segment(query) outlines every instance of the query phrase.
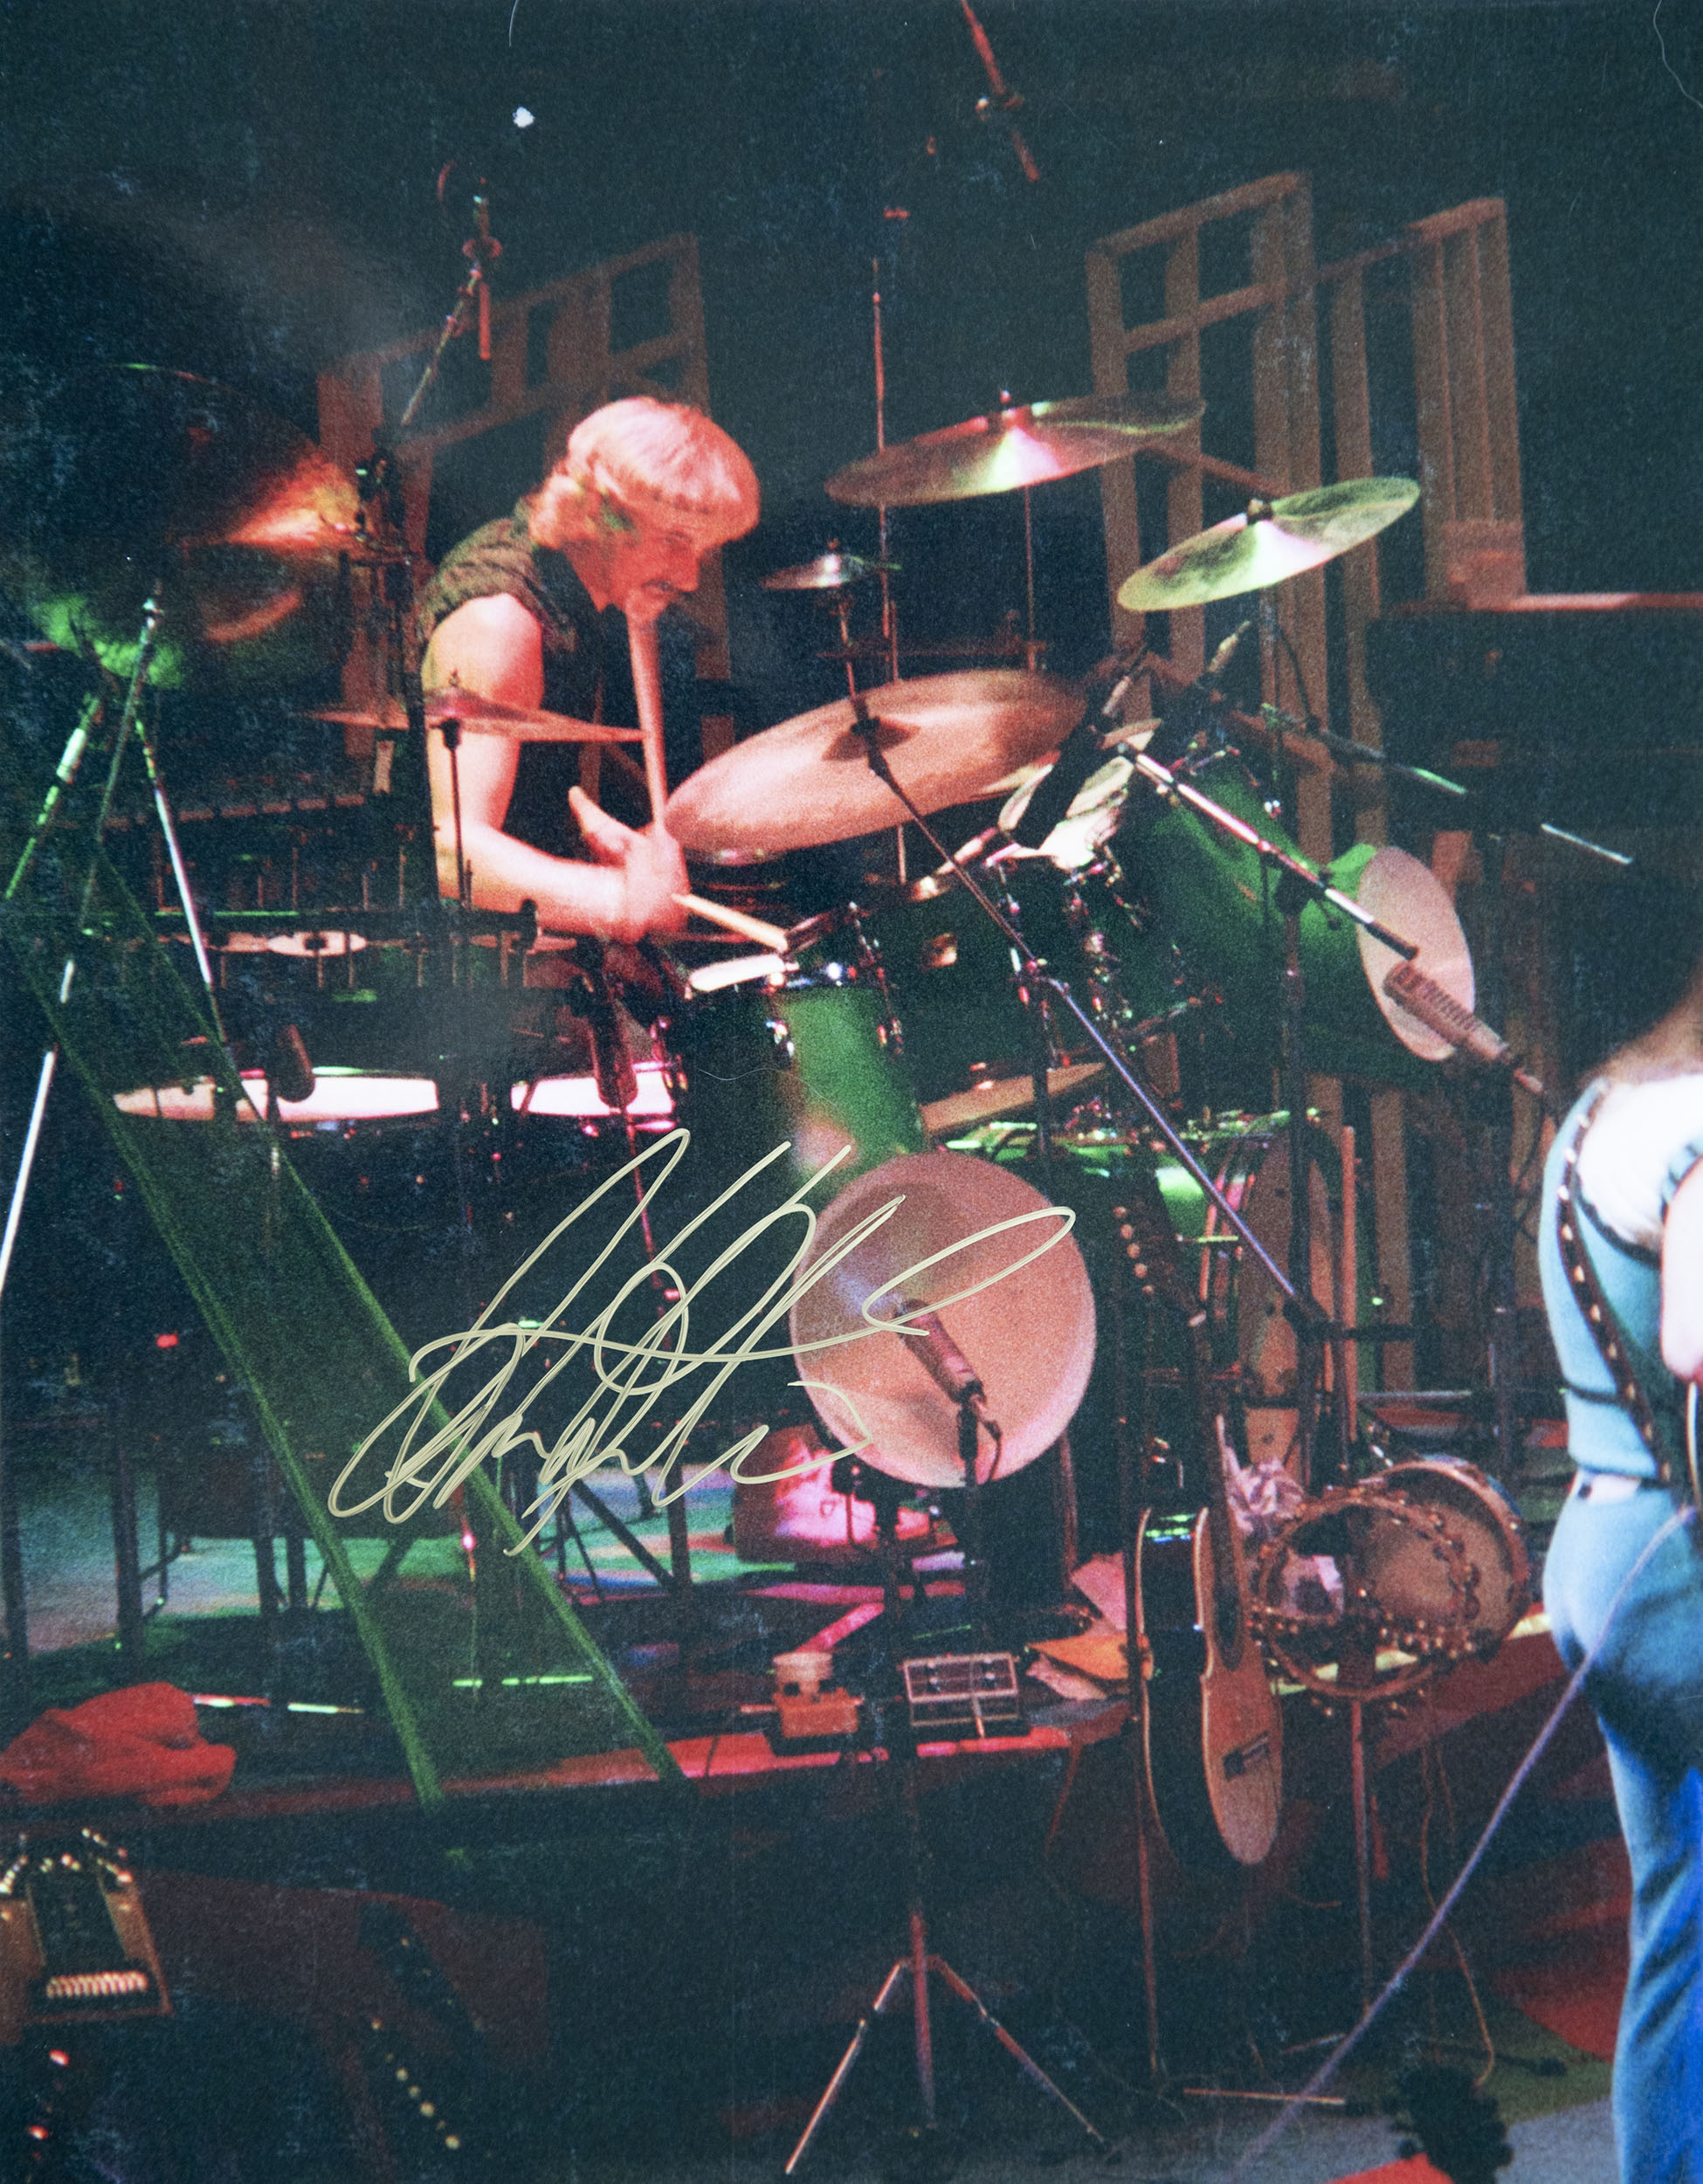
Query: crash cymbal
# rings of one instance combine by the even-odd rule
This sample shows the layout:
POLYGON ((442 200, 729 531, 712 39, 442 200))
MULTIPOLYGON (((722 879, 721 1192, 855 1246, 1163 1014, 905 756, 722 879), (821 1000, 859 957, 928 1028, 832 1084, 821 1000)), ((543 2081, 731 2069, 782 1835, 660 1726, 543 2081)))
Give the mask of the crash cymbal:
POLYGON ((775 572, 762 580, 762 588, 772 590, 838 590, 883 574, 897 573, 898 563, 871 561, 832 548, 815 560, 775 572))
POLYGON ((158 687, 269 685, 336 663, 344 649, 346 610, 339 596, 340 556, 356 547, 355 485, 304 433, 231 389, 181 372, 122 365, 79 375, 0 439, 0 578, 56 644, 92 652, 115 675, 134 672, 144 604, 152 591, 165 612, 148 679, 158 687))
POLYGON ((1405 513, 1419 497, 1419 485, 1404 478, 1354 479, 1286 496, 1273 502, 1252 501, 1246 511, 1189 538, 1136 571, 1118 590, 1118 603, 1127 610, 1153 610, 1186 608, 1268 587, 1323 564, 1380 533, 1405 513))
POLYGON ((898 506, 951 501, 1007 491, 1068 476, 1130 455, 1143 439, 1186 429, 1203 414, 1201 402, 1134 395, 1079 397, 1009 408, 893 445, 845 466, 826 482, 829 496, 848 505, 898 506))
MULTIPOLYGON (((505 734, 519 741, 574 744, 637 743, 642 740, 639 729, 591 722, 539 709, 524 708, 470 692, 451 690, 427 693, 424 703, 428 729, 453 718, 468 732, 505 734)), ((407 732, 408 720, 401 704, 392 701, 376 709, 327 708, 312 713, 308 717, 369 729, 389 735, 407 732)))
MULTIPOLYGON (((665 822, 687 855, 741 865, 789 850, 839 841, 903 823, 906 809, 869 768, 849 698, 788 720, 721 754, 681 784, 667 802, 665 822)), ((862 693, 862 702, 879 726, 879 744, 899 781, 925 814, 989 794, 1018 767, 1057 745, 1083 710, 1080 692, 1058 679, 1011 669, 947 674, 885 685, 862 693)))

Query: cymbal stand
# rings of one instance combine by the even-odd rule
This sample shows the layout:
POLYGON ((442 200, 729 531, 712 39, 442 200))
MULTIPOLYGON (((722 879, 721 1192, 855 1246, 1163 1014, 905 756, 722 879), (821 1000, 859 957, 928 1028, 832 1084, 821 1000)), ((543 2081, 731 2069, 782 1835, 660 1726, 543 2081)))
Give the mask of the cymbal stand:
MULTIPOLYGON (((889 509, 884 502, 877 507, 882 635, 887 652, 887 679, 889 683, 899 680, 899 640, 889 562, 889 509)), ((886 379, 879 254, 872 258, 872 317, 877 453, 886 450, 886 379)), ((903 823, 895 830, 896 877, 901 887, 908 883, 907 857, 903 823)), ((842 648, 849 651, 847 609, 841 609, 842 648)), ((855 671, 848 656, 847 672, 850 693, 856 699, 855 671)))
MULTIPOLYGON (((895 607, 892 593, 889 562, 889 510, 885 503, 877 507, 882 636, 887 647, 888 681, 899 680, 898 635, 895 607)), ((878 453, 886 451, 886 384, 881 289, 879 284, 879 256, 872 258, 872 313, 876 419, 876 447, 878 453)), ((900 878, 904 880, 901 829, 901 862, 900 878)))
MULTIPOLYGON (((234 1085, 241 1081, 221 1020, 209 955, 171 810, 142 710, 142 694, 164 617, 156 586, 145 601, 135 658, 92 830, 89 862, 79 907, 77 937, 88 935, 99 874, 98 858, 131 734, 140 741, 184 917, 190 934, 216 1037, 234 1085)), ((13 1688, 2 1695, 9 1712, 27 1710, 28 1642, 23 1596, 15 1482, 0 1450, 0 1592, 4 1595, 5 1663, 13 1688)), ((106 699, 100 695, 85 702, 3 895, 7 906, 14 903, 62 797, 78 777, 89 740, 104 713, 106 699)), ((60 1051, 55 1041, 45 1051, 0 1243, 0 1296, 3 1295, 60 1051)), ((58 989, 61 1004, 69 999, 79 969, 74 944, 63 966, 58 989)))
MULTIPOLYGON (((863 2052, 877 2019, 886 2015, 907 1980, 912 2001, 914 2059, 922 2134, 926 2144, 937 2146, 938 2112, 932 2035, 930 1976, 935 1978, 968 2007, 1030 2080, 1062 2106, 1103 2155, 1112 2151, 1104 2136, 992 2013, 971 1984, 930 1947, 923 1884, 925 1860, 918 1799, 916 1736, 898 1675, 900 1595, 896 1527, 897 1498, 890 1485, 877 1499, 881 1543, 884 1598, 890 1631, 891 1666, 882 1738, 886 1752, 888 1809, 902 1836, 907 1881, 907 1952, 896 1959, 865 2009, 786 2163, 783 2174, 791 2178, 803 2165, 863 2052)), ((969 1393, 959 1405, 959 1449, 966 1465, 972 1511, 975 1507, 977 1417, 969 1393)), ((947 2164, 938 2160, 928 2174, 945 2174, 947 2164)))
MULTIPOLYGON (((157 596, 151 593, 144 606, 136 658, 92 831, 93 849, 79 904, 77 931, 86 936, 98 878, 96 855, 105 834, 130 734, 134 732, 141 746, 162 830, 217 1038, 235 1082, 241 1081, 223 1026, 203 929, 190 885, 175 820, 141 705, 146 678, 164 617, 157 596)), ((75 782, 91 734, 104 710, 104 697, 86 702, 4 892, 5 904, 14 901, 65 792, 75 782)), ((57 1042, 45 1050, 0 1245, 0 1292, 3 1296, 59 1053, 57 1042)), ((59 986, 61 1002, 69 998, 78 971, 75 952, 66 954, 59 986)))
MULTIPOLYGON (((1520 1449, 1514 1401, 1518 1377, 1518 1315, 1514 1253, 1512 1078, 1482 1087, 1476 1104, 1486 1133, 1486 1188, 1485 1191, 1488 1304, 1486 1351, 1497 1471, 1506 1479, 1514 1476, 1520 1449)), ((1381 750, 1325 733, 1311 709, 1302 682, 1305 719, 1298 722, 1271 706, 1265 712, 1345 758, 1377 766, 1387 774, 1465 805, 1483 869, 1486 928, 1479 1007, 1489 1023, 1500 1026, 1506 1019, 1506 968, 1503 928, 1505 837, 1487 815, 1485 794, 1431 770, 1392 761, 1381 750)), ((1629 860, 1606 846, 1545 823, 1537 830, 1582 853, 1623 867, 1629 860)))
POLYGON ((1036 618, 1034 534, 1032 514, 1032 487, 1025 483, 1022 490, 1025 561, 1026 620, 1025 667, 1031 673, 1038 670, 1042 649, 1037 640, 1036 618))

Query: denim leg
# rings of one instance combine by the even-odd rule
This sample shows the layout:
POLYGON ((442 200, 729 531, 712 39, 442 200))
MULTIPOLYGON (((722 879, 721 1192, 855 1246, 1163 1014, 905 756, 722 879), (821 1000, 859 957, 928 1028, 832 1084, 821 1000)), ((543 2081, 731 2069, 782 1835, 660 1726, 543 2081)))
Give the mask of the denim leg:
POLYGON ((1610 1732, 1607 1735, 1616 1797, 1631 1861, 1633 1885, 1628 1984, 1621 2014, 1614 2069, 1612 2104, 1622 2177, 1631 2184, 1703 2184, 1703 1999, 1698 1974, 1703 1940, 1703 1780, 1693 1767, 1675 1776, 1629 1753, 1610 1732))
POLYGON ((1613 2103, 1623 2184, 1703 2184, 1703 1563, 1695 1526, 1668 1536, 1622 1595, 1621 1589, 1638 1556, 1679 1505, 1672 1494, 1649 1488, 1623 1501, 1595 1503, 1570 1496, 1556 1528, 1545 1574, 1545 1598, 1562 1657, 1575 1667, 1589 1644, 1603 1641, 1586 1685, 1604 1732, 1633 1883, 1629 1978, 1617 2047, 1613 2103))

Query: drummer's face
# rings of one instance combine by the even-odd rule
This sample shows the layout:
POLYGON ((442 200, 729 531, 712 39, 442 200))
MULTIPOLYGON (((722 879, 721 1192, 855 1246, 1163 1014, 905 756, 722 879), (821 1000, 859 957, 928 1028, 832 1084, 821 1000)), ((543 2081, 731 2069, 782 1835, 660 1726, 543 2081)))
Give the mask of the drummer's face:
POLYGON ((634 511, 606 500, 597 541, 597 578, 591 589, 603 594, 601 603, 619 606, 631 622, 653 623, 672 598, 697 589, 702 555, 717 542, 706 529, 673 513, 634 511))

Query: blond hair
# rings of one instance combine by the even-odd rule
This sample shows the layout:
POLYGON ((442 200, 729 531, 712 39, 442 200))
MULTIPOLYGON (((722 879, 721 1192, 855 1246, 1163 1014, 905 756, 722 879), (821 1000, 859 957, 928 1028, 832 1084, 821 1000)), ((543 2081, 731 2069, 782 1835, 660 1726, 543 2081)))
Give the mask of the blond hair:
POLYGON ((684 520, 703 533, 705 549, 745 534, 758 520, 761 494, 753 465, 732 437, 700 410, 640 396, 610 403, 591 413, 575 426, 563 457, 531 499, 533 535, 548 547, 561 548, 624 526, 623 517, 684 520))

